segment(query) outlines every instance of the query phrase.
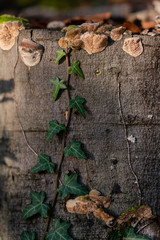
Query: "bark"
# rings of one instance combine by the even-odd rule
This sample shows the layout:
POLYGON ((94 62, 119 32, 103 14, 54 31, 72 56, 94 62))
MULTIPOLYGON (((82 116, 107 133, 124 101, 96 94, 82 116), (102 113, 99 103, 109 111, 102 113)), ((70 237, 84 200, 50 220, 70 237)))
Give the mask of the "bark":
MULTIPOLYGON (((61 180, 62 182, 64 174, 70 171, 78 173, 80 177, 79 181, 90 189, 97 189, 104 195, 112 197, 112 203, 108 212, 117 216, 128 208, 138 204, 139 198, 137 185, 128 164, 127 147, 118 101, 118 79, 120 84, 120 97, 123 114, 128 130, 128 136, 132 135, 136 137, 136 143, 130 143, 131 158, 133 169, 138 177, 143 196, 142 203, 151 206, 154 214, 160 215, 160 208, 159 169, 160 165, 159 144, 160 135, 159 123, 160 117, 159 113, 160 69, 160 37, 141 36, 144 48, 143 54, 135 58, 122 51, 123 40, 112 43, 101 53, 89 55, 83 50, 71 52, 71 62, 80 60, 85 77, 85 81, 72 74, 70 84, 71 97, 73 98, 77 95, 87 100, 85 107, 87 115, 85 120, 74 110, 67 140, 67 146, 74 140, 81 141, 88 160, 81 160, 66 156, 62 166, 61 180), (99 76, 95 74, 97 68, 102 72, 99 76)), ((4 240, 19 240, 23 231, 37 231, 37 239, 41 239, 45 226, 45 221, 38 215, 26 221, 21 218, 23 210, 30 202, 30 191, 45 191, 47 195, 46 202, 50 203, 53 197, 54 183, 54 176, 50 174, 30 174, 30 169, 39 161, 29 149, 23 136, 17 115, 17 110, 29 143, 37 153, 44 153, 51 156, 53 163, 57 162, 61 146, 61 134, 46 142, 45 138, 49 121, 56 119, 59 123, 64 123, 67 104, 66 96, 64 91, 55 103, 52 97, 52 86, 48 80, 57 76, 65 80, 66 69, 65 62, 59 65, 55 64, 56 52, 59 48, 57 42, 62 34, 60 32, 45 30, 28 30, 22 31, 17 42, 10 51, 0 51, 0 147, 0 210, 1 214, 0 223, 0 237, 4 240), (41 62, 29 70, 20 59, 17 49, 17 45, 24 37, 31 39, 43 45, 45 49, 41 62), (16 110, 15 98, 17 103, 16 110)), ((90 216, 66 213, 65 202, 59 198, 53 218, 60 217, 62 220, 72 222, 71 234, 74 239, 107 239, 105 223, 90 216)))

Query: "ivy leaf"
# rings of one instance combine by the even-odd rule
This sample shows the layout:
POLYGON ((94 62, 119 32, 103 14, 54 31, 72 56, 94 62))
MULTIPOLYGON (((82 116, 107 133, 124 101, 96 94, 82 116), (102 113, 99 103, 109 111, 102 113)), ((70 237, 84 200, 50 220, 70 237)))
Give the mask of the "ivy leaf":
POLYGON ((84 195, 88 194, 88 192, 86 188, 80 185, 77 181, 77 179, 78 175, 76 174, 71 174, 69 177, 66 173, 64 176, 63 183, 62 187, 61 185, 58 191, 61 193, 61 197, 62 201, 68 194, 80 195, 84 195))
POLYGON ((22 238, 23 236, 22 240, 35 240, 35 236, 36 236, 35 232, 29 233, 26 231, 25 230, 22 234, 22 238))
POLYGON ((87 158, 85 154, 81 148, 81 144, 83 144, 79 141, 72 141, 71 145, 70 146, 65 148, 64 153, 65 156, 73 156, 80 159, 84 159, 87 160, 87 158))
POLYGON ((56 51, 57 55, 58 55, 55 61, 55 63, 59 62, 65 55, 66 57, 66 52, 65 54, 64 50, 59 50, 61 51, 56 51))
POLYGON ((61 124, 60 124, 55 120, 53 120, 49 122, 49 127, 48 132, 46 138, 47 141, 53 137, 61 131, 67 130, 66 129, 65 125, 61 124))
POLYGON ((74 73, 78 75, 83 79, 84 79, 84 75, 82 71, 79 66, 80 62, 79 60, 75 62, 72 62, 74 63, 70 66, 69 67, 69 74, 70 74, 74 73))
POLYGON ((32 200, 32 203, 26 207, 24 211, 23 210, 22 219, 24 220, 38 213, 40 213, 40 214, 43 218, 47 218, 47 213, 50 208, 48 205, 43 203, 43 202, 45 198, 45 192, 41 191, 40 193, 36 192, 32 192, 31 191, 30 196, 32 200))
POLYGON ((76 96, 74 100, 72 99, 70 99, 70 103, 68 107, 69 108, 76 108, 79 113, 85 118, 86 117, 85 110, 83 104, 85 102, 86 102, 85 98, 81 98, 77 96, 76 96))
POLYGON ((143 240, 149 240, 151 239, 146 236, 142 236, 144 235, 137 234, 134 232, 134 228, 132 227, 127 228, 124 232, 124 235, 123 240, 138 240, 136 239, 143 240))
POLYGON ((110 231, 109 233, 108 231, 109 239, 110 240, 121 240, 123 235, 121 232, 115 231, 110 231))
POLYGON ((52 173, 55 167, 55 164, 50 161, 50 157, 47 155, 43 154, 39 154, 38 156, 39 160, 40 160, 38 164, 37 164, 31 169, 31 173, 35 173, 43 171, 49 171, 47 172, 52 173))
POLYGON ((3 24, 4 22, 13 21, 17 21, 21 22, 25 25, 28 24, 28 20, 23 18, 16 17, 11 15, 9 15, 3 14, 5 15, 1 15, 0 18, 0 24, 3 24))
POLYGON ((50 81, 53 85, 54 86, 53 91, 53 97, 54 101, 56 101, 58 94, 61 88, 62 89, 66 89, 67 88, 65 84, 64 85, 64 80, 59 80, 59 78, 57 77, 54 79, 50 79, 50 81))
POLYGON ((51 231, 47 234, 46 239, 49 240, 74 240, 69 236, 68 232, 67 232, 71 224, 66 222, 62 222, 61 224, 60 219, 56 219, 54 223, 54 230, 51 231))

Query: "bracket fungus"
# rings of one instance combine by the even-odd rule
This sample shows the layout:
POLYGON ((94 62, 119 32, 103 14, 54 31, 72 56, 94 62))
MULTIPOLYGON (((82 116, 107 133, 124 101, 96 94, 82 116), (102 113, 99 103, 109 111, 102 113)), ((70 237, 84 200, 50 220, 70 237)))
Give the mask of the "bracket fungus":
POLYGON ((15 38, 19 35, 19 31, 25 28, 22 22, 18 21, 7 21, 9 22, 5 22, 1 25, 0 26, 0 48, 3 50, 10 50, 13 46, 15 43, 15 38))
POLYGON ((149 220, 150 219, 154 219, 155 217, 152 213, 151 208, 148 206, 141 205, 143 206, 139 206, 138 209, 133 210, 129 210, 125 213, 124 213, 117 218, 117 223, 120 225, 124 223, 128 223, 129 222, 133 223, 135 222, 135 218, 138 222, 141 221, 143 219, 149 220))
POLYGON ((64 48, 69 47, 73 49, 78 49, 82 48, 88 52, 90 54, 100 52, 104 50, 108 44, 108 37, 104 31, 105 30, 107 31, 108 30, 107 25, 105 29, 103 28, 103 33, 100 32, 101 24, 99 23, 84 23, 84 24, 77 26, 69 26, 62 29, 63 32, 66 32, 65 36, 61 38, 60 39, 58 43, 61 48, 64 48))
POLYGON ((102 220, 109 226, 112 222, 114 218, 115 217, 111 216, 103 210, 103 206, 104 208, 108 208, 111 202, 109 197, 105 196, 100 196, 100 193, 96 190, 92 190, 88 195, 76 197, 75 199, 71 199, 67 201, 66 206, 68 212, 73 213, 84 214, 88 214, 93 213, 93 215, 97 218, 102 220))
POLYGON ((155 20, 155 25, 156 33, 159 34, 160 34, 160 16, 159 15, 155 17, 154 22, 155 20))
POLYGON ((23 38, 22 42, 19 45, 19 50, 21 58, 25 65, 27 65, 29 67, 37 65, 40 61, 44 50, 43 46, 29 39, 27 39, 23 38))
POLYGON ((119 27, 111 30, 110 36, 114 41, 118 41, 122 39, 123 34, 126 30, 126 28, 122 26, 119 27))
POLYGON ((124 40, 123 49, 126 52, 130 55, 134 57, 136 57, 140 55, 141 53, 142 55, 143 49, 143 48, 141 40, 139 37, 134 37, 132 38, 127 38, 124 40))

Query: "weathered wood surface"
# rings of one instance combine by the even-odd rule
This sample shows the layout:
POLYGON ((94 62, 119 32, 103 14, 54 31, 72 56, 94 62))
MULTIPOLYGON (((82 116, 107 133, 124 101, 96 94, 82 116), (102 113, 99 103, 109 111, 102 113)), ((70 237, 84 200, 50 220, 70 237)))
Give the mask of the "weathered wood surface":
MULTIPOLYGON (((133 168, 138 176, 143 195, 143 204, 151 206, 154 214, 160 214, 160 185, 159 180, 160 154, 159 150, 160 144, 160 110, 159 106, 160 100, 160 37, 142 36, 144 49, 143 54, 136 58, 130 56, 122 50, 123 40, 110 45, 101 53, 89 55, 83 50, 71 52, 71 61, 80 60, 85 77, 85 81, 75 76, 71 75, 71 95, 74 99, 76 95, 86 98, 87 102, 85 106, 87 113, 86 119, 73 112, 67 143, 69 145, 73 139, 81 141, 89 160, 78 160, 72 157, 66 157, 63 163, 61 179, 68 170, 78 172, 80 176, 80 181, 89 188, 95 188, 105 195, 112 195, 113 200, 109 210, 117 216, 127 208, 138 204, 138 189, 128 164, 127 147, 124 135, 124 129, 120 115, 117 93, 117 78, 119 74, 123 112, 128 128, 129 135, 135 136, 137 140, 136 144, 130 143, 133 168), (94 75, 97 69, 101 69, 102 73, 98 76, 94 75)), ((59 65, 54 64, 58 47, 57 41, 62 34, 58 32, 44 30, 22 31, 17 43, 24 37, 31 38, 44 46, 45 50, 41 62, 29 70, 23 63, 17 53, 17 44, 9 51, 0 51, 0 182, 0 237, 4 240, 19 240, 21 233, 25 230, 38 232, 38 240, 44 231, 44 220, 38 216, 26 221, 22 221, 21 216, 24 209, 30 202, 30 190, 37 191, 45 190, 47 194, 47 203, 51 201, 53 195, 54 183, 53 175, 47 174, 29 174, 30 170, 38 161, 33 153, 29 150, 24 139, 17 116, 14 98, 17 100, 19 116, 29 142, 36 152, 50 155, 56 164, 60 150, 61 137, 56 137, 47 143, 45 139, 49 121, 55 119, 61 123, 65 121, 66 100, 64 92, 55 103, 52 98, 52 86, 48 80, 57 76, 64 80, 66 68, 65 62, 59 65)), ((66 213, 65 202, 58 199, 58 204, 54 215, 72 223, 71 234, 75 239, 106 239, 106 231, 104 223, 91 216, 72 214, 66 213)))

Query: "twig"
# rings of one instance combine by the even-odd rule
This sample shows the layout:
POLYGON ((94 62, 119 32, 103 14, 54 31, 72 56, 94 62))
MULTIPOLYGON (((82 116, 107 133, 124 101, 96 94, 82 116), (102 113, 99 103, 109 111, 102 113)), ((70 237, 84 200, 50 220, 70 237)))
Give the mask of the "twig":
POLYGON ((136 174, 133 169, 131 158, 130 144, 128 138, 128 132, 126 123, 124 117, 123 113, 123 109, 121 101, 121 97, 120 84, 119 80, 120 72, 117 75, 117 84, 118 98, 118 102, 119 106, 120 114, 122 121, 124 129, 125 139, 127 144, 128 158, 128 163, 131 171, 136 181, 135 183, 137 184, 139 196, 139 205, 141 205, 142 199, 142 194, 139 182, 139 180, 136 174))
MULTIPOLYGON (((42 238, 42 240, 45 240, 47 234, 49 230, 50 222, 51 222, 52 214, 55 208, 56 202, 58 195, 59 179, 61 170, 61 166, 63 161, 66 138, 67 133, 70 122, 71 114, 71 109, 67 109, 68 113, 66 117, 66 120, 65 125, 66 129, 63 133, 61 149, 60 154, 57 165, 57 170, 55 174, 55 186, 53 198, 51 203, 51 207, 46 223, 46 227, 45 232, 42 238)), ((70 81, 69 72, 69 51, 67 47, 66 52, 66 69, 67 67, 66 76, 66 84, 67 86, 66 93, 68 105, 69 105, 70 100, 69 85, 69 79, 70 81)))
POLYGON ((136 232, 137 234, 148 226, 154 222, 149 222, 151 223, 148 223, 143 226, 136 232))

